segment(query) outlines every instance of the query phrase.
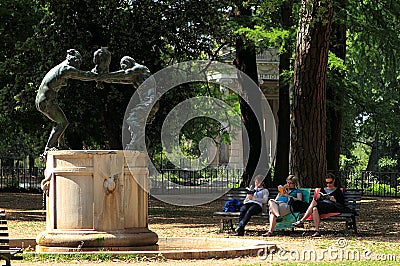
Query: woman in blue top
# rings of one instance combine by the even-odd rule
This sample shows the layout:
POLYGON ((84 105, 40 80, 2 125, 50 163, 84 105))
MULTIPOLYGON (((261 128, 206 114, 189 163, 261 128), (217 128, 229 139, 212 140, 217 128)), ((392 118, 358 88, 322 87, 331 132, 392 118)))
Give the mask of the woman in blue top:
POLYGON ((277 222, 282 221, 282 217, 292 212, 288 203, 290 199, 303 201, 303 196, 302 192, 299 188, 298 182, 298 178, 293 175, 289 175, 286 180, 287 182, 287 189, 285 189, 283 193, 278 193, 275 199, 268 200, 269 210, 269 229, 267 233, 263 234, 263 236, 272 236, 274 228, 277 222))

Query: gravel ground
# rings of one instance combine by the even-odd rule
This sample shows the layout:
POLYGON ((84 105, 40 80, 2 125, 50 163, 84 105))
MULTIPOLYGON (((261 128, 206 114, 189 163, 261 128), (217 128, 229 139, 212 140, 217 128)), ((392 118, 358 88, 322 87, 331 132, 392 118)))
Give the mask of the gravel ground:
MULTIPOLYGON (((400 229, 399 215, 400 199, 388 198, 364 198, 361 207, 361 214, 357 219, 359 231, 358 235, 344 231, 344 223, 321 223, 322 240, 327 243, 337 244, 338 239, 346 239, 347 245, 356 247, 378 243, 384 243, 390 249, 392 245, 398 246, 400 229)), ((149 204, 149 229, 155 232, 161 237, 226 237, 238 238, 226 232, 219 233, 218 221, 212 219, 212 212, 222 210, 223 202, 218 200, 202 206, 192 207, 180 207, 167 204, 151 198, 149 204)), ((6 209, 9 227, 10 238, 35 238, 38 233, 45 230, 45 215, 42 208, 42 195, 38 194, 16 193, 0 193, 0 208, 6 209)), ((260 235, 266 231, 266 225, 251 222, 247 227, 245 238, 264 240, 276 243, 279 248, 287 250, 304 250, 305 248, 318 246, 319 240, 307 236, 312 229, 312 223, 307 223, 305 229, 297 229, 289 235, 281 234, 274 237, 265 238, 260 235)), ((164 260, 160 259, 154 260, 150 259, 140 262, 136 262, 136 265, 152 265, 156 264, 167 265, 211 265, 263 265, 271 263, 271 261, 265 261, 255 257, 247 257, 243 258, 196 260, 164 260)), ((69 264, 92 265, 132 265, 121 261, 105 262, 92 262, 78 261, 69 264)), ((22 261, 13 261, 11 265, 65 265, 66 263, 56 263, 52 261, 35 263, 22 261)))

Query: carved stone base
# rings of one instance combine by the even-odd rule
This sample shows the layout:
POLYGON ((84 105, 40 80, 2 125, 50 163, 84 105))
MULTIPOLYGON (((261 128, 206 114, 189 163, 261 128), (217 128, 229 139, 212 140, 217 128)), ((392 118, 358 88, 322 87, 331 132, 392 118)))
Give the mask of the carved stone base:
POLYGON ((37 252, 92 250, 153 250, 157 248, 158 235, 148 229, 147 221, 148 215, 148 204, 147 181, 148 177, 147 156, 143 153, 135 151, 125 151, 111 150, 107 151, 79 150, 68 150, 64 151, 49 151, 47 155, 46 169, 45 176, 48 183, 47 200, 46 231, 41 233, 37 237, 37 252))
POLYGON ((58 230, 50 232, 43 232, 38 235, 36 241, 36 252, 66 252, 89 251, 97 251, 101 250, 106 251, 130 251, 153 250, 158 250, 158 245, 156 244, 158 240, 157 234, 145 228, 141 229, 123 230, 105 232, 91 231, 66 231, 58 230))

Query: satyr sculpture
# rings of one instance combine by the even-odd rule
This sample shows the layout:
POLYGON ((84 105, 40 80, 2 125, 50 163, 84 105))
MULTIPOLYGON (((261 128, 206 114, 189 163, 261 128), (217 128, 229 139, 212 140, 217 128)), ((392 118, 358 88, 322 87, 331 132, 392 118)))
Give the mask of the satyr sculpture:
MULTIPOLYGON (((109 73, 109 66, 111 62, 111 54, 107 49, 107 47, 102 47, 94 52, 93 62, 95 63, 95 67, 91 71, 98 74, 105 74, 109 73)), ((105 88, 102 82, 98 81, 97 84, 97 88, 101 89, 105 88)))
POLYGON ((47 151, 50 150, 69 149, 65 144, 64 133, 69 124, 69 123, 64 113, 58 104, 57 95, 59 90, 63 87, 67 85, 67 79, 76 79, 84 81, 89 81, 96 80, 98 75, 93 72, 79 70, 82 60, 81 54, 76 49, 69 49, 67 52, 67 56, 65 60, 50 70, 44 77, 37 93, 35 102, 36 108, 51 120, 56 123, 51 132, 43 154, 41 155, 41 159, 45 160, 47 151))
MULTIPOLYGON (((81 64, 82 58, 79 52, 74 49, 67 50, 67 59, 49 71, 44 78, 39 88, 35 101, 37 109, 50 119, 56 123, 52 130, 43 154, 41 156, 41 161, 46 161, 47 152, 50 150, 68 149, 65 143, 64 136, 65 130, 69 123, 64 113, 58 105, 57 94, 61 87, 66 86, 68 79, 76 79, 86 81, 96 80, 98 89, 104 89, 103 82, 112 83, 131 84, 136 88, 145 80, 150 77, 151 73, 147 67, 136 63, 132 57, 124 56, 120 62, 121 70, 113 72, 109 72, 109 67, 111 60, 111 54, 106 47, 103 47, 95 51, 93 61, 96 64, 92 71, 83 71, 78 69, 81 64)), ((142 151, 146 148, 143 146, 145 133, 144 128, 148 117, 153 118, 155 113, 158 109, 158 106, 152 108, 150 114, 148 111, 153 105, 155 97, 155 86, 149 86, 138 92, 139 100, 135 106, 130 110, 127 122, 131 136, 131 140, 127 148, 142 151)), ((48 194, 51 175, 44 178, 41 185, 43 191, 48 194)))
MULTIPOLYGON (((151 109, 150 113, 148 112, 155 100, 155 86, 153 84, 138 91, 137 90, 138 100, 132 109, 129 110, 129 115, 127 119, 127 123, 129 127, 131 138, 127 148, 131 150, 136 150, 141 151, 145 150, 144 144, 145 142, 144 138, 145 136, 144 128, 148 117, 150 122, 153 118, 158 109, 157 105, 151 109)), ((136 88, 151 75, 149 69, 145 66, 138 64, 132 57, 124 56, 120 62, 121 70, 99 76, 101 81, 113 83, 132 84, 136 88)))
MULTIPOLYGON (((114 83, 131 84, 136 88, 151 75, 148 68, 135 62, 133 58, 125 55, 120 62, 121 70, 113 72, 109 72, 109 67, 111 60, 111 54, 106 47, 103 47, 95 51, 93 61, 96 64, 92 71, 85 71, 79 70, 82 59, 81 55, 77 50, 73 49, 68 50, 66 60, 53 68, 46 74, 39 88, 35 101, 37 109, 45 115, 51 120, 56 123, 52 130, 41 158, 45 162, 47 151, 52 150, 56 150, 69 149, 65 143, 64 134, 69 123, 64 113, 58 104, 57 98, 57 94, 61 87, 66 86, 68 79, 76 79, 84 81, 89 81, 96 80, 98 89, 104 88, 103 82, 114 83)), ((131 135, 131 140, 128 145, 129 149, 144 150, 144 128, 148 116, 151 120, 159 107, 154 106, 149 114, 148 110, 152 107, 155 97, 155 90, 154 86, 149 86, 138 91, 139 100, 135 106, 130 110, 127 121, 131 135)))

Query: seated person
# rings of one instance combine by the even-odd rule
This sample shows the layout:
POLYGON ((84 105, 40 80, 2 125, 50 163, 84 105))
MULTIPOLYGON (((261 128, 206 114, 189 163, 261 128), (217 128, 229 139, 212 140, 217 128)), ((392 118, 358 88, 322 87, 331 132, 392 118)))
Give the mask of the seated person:
POLYGON ((252 216, 262 212, 262 206, 268 202, 269 190, 263 187, 264 181, 264 176, 258 174, 254 179, 255 187, 254 192, 247 195, 240 210, 239 222, 237 228, 235 229, 236 233, 235 235, 239 236, 243 236, 244 234, 246 224, 247 224, 252 216))
POLYGON ((320 215, 322 214, 331 213, 350 212, 349 208, 345 207, 344 202, 344 196, 342 190, 338 187, 335 186, 335 176, 331 173, 329 173, 325 180, 327 186, 321 189, 317 196, 316 194, 313 200, 302 218, 298 221, 292 224, 296 227, 304 227, 304 222, 311 214, 312 216, 315 228, 315 233, 311 236, 316 237, 320 237, 321 235, 319 230, 320 220, 320 215))
POLYGON ((298 178, 293 175, 289 175, 286 180, 287 182, 285 186, 281 186, 278 188, 279 192, 275 199, 271 199, 268 203, 269 207, 269 229, 267 233, 263 234, 263 236, 272 236, 276 223, 282 221, 282 217, 292 212, 291 208, 288 204, 289 200, 296 200, 301 201, 303 200, 303 196, 302 192, 299 188, 298 182, 298 178), (283 187, 285 189, 279 189, 283 187))

